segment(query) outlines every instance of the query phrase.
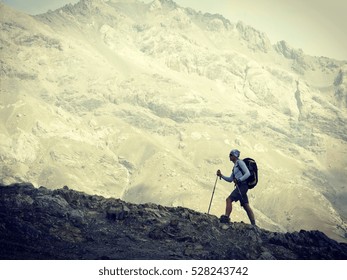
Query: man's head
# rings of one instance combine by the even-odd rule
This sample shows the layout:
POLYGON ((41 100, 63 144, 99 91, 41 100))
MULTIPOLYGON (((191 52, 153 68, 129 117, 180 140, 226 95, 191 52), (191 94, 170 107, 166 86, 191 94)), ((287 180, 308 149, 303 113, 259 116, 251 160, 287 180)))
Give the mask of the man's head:
POLYGON ((239 158, 240 154, 240 151, 236 149, 235 149, 231 150, 231 151, 229 155, 229 157, 231 161, 235 161, 239 158))

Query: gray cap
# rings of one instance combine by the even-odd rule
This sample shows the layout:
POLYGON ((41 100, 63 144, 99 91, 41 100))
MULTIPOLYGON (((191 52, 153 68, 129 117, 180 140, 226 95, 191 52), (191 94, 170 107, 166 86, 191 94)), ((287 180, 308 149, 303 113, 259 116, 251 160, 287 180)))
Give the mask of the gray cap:
POLYGON ((232 149, 234 150, 231 150, 230 155, 232 155, 238 158, 239 158, 240 154, 240 151, 236 149, 232 149))

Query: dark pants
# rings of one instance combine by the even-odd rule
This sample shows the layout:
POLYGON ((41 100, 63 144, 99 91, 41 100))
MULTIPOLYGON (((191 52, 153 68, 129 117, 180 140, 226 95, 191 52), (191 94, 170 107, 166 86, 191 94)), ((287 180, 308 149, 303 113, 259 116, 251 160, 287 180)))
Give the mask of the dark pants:
POLYGON ((236 186, 236 187, 230 195, 231 196, 229 196, 232 202, 235 201, 235 202, 240 201, 241 206, 244 206, 244 204, 249 203, 247 194, 248 190, 248 186, 247 182, 244 182, 239 185, 236 186))

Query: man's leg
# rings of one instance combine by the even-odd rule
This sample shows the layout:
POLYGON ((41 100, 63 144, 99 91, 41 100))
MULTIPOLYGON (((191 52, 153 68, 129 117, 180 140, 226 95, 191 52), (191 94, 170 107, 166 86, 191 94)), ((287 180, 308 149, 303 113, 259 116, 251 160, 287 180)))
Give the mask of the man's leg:
POLYGON ((232 211, 232 202, 230 197, 229 196, 226 200, 226 206, 225 215, 228 217, 230 217, 230 215, 232 211))
POLYGON ((257 224, 255 223, 255 219, 254 214, 251 208, 248 203, 245 203, 243 206, 245 210, 246 211, 250 221, 252 225, 253 225, 257 224))

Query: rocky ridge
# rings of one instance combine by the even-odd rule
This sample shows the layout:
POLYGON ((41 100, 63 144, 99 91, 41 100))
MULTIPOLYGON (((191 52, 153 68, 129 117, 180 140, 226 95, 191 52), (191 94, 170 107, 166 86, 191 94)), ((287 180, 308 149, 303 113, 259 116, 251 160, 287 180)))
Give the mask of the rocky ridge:
POLYGON ((0 185, 0 259, 166 259, 347 259, 347 244, 334 241, 319 231, 304 231, 289 233, 278 233, 268 231, 243 223, 220 224, 216 216, 200 213, 184 207, 166 207, 154 204, 135 204, 127 203, 119 199, 90 195, 69 189, 66 185, 63 189, 51 190, 44 187, 36 188, 28 182, 6 186, 0 185))

